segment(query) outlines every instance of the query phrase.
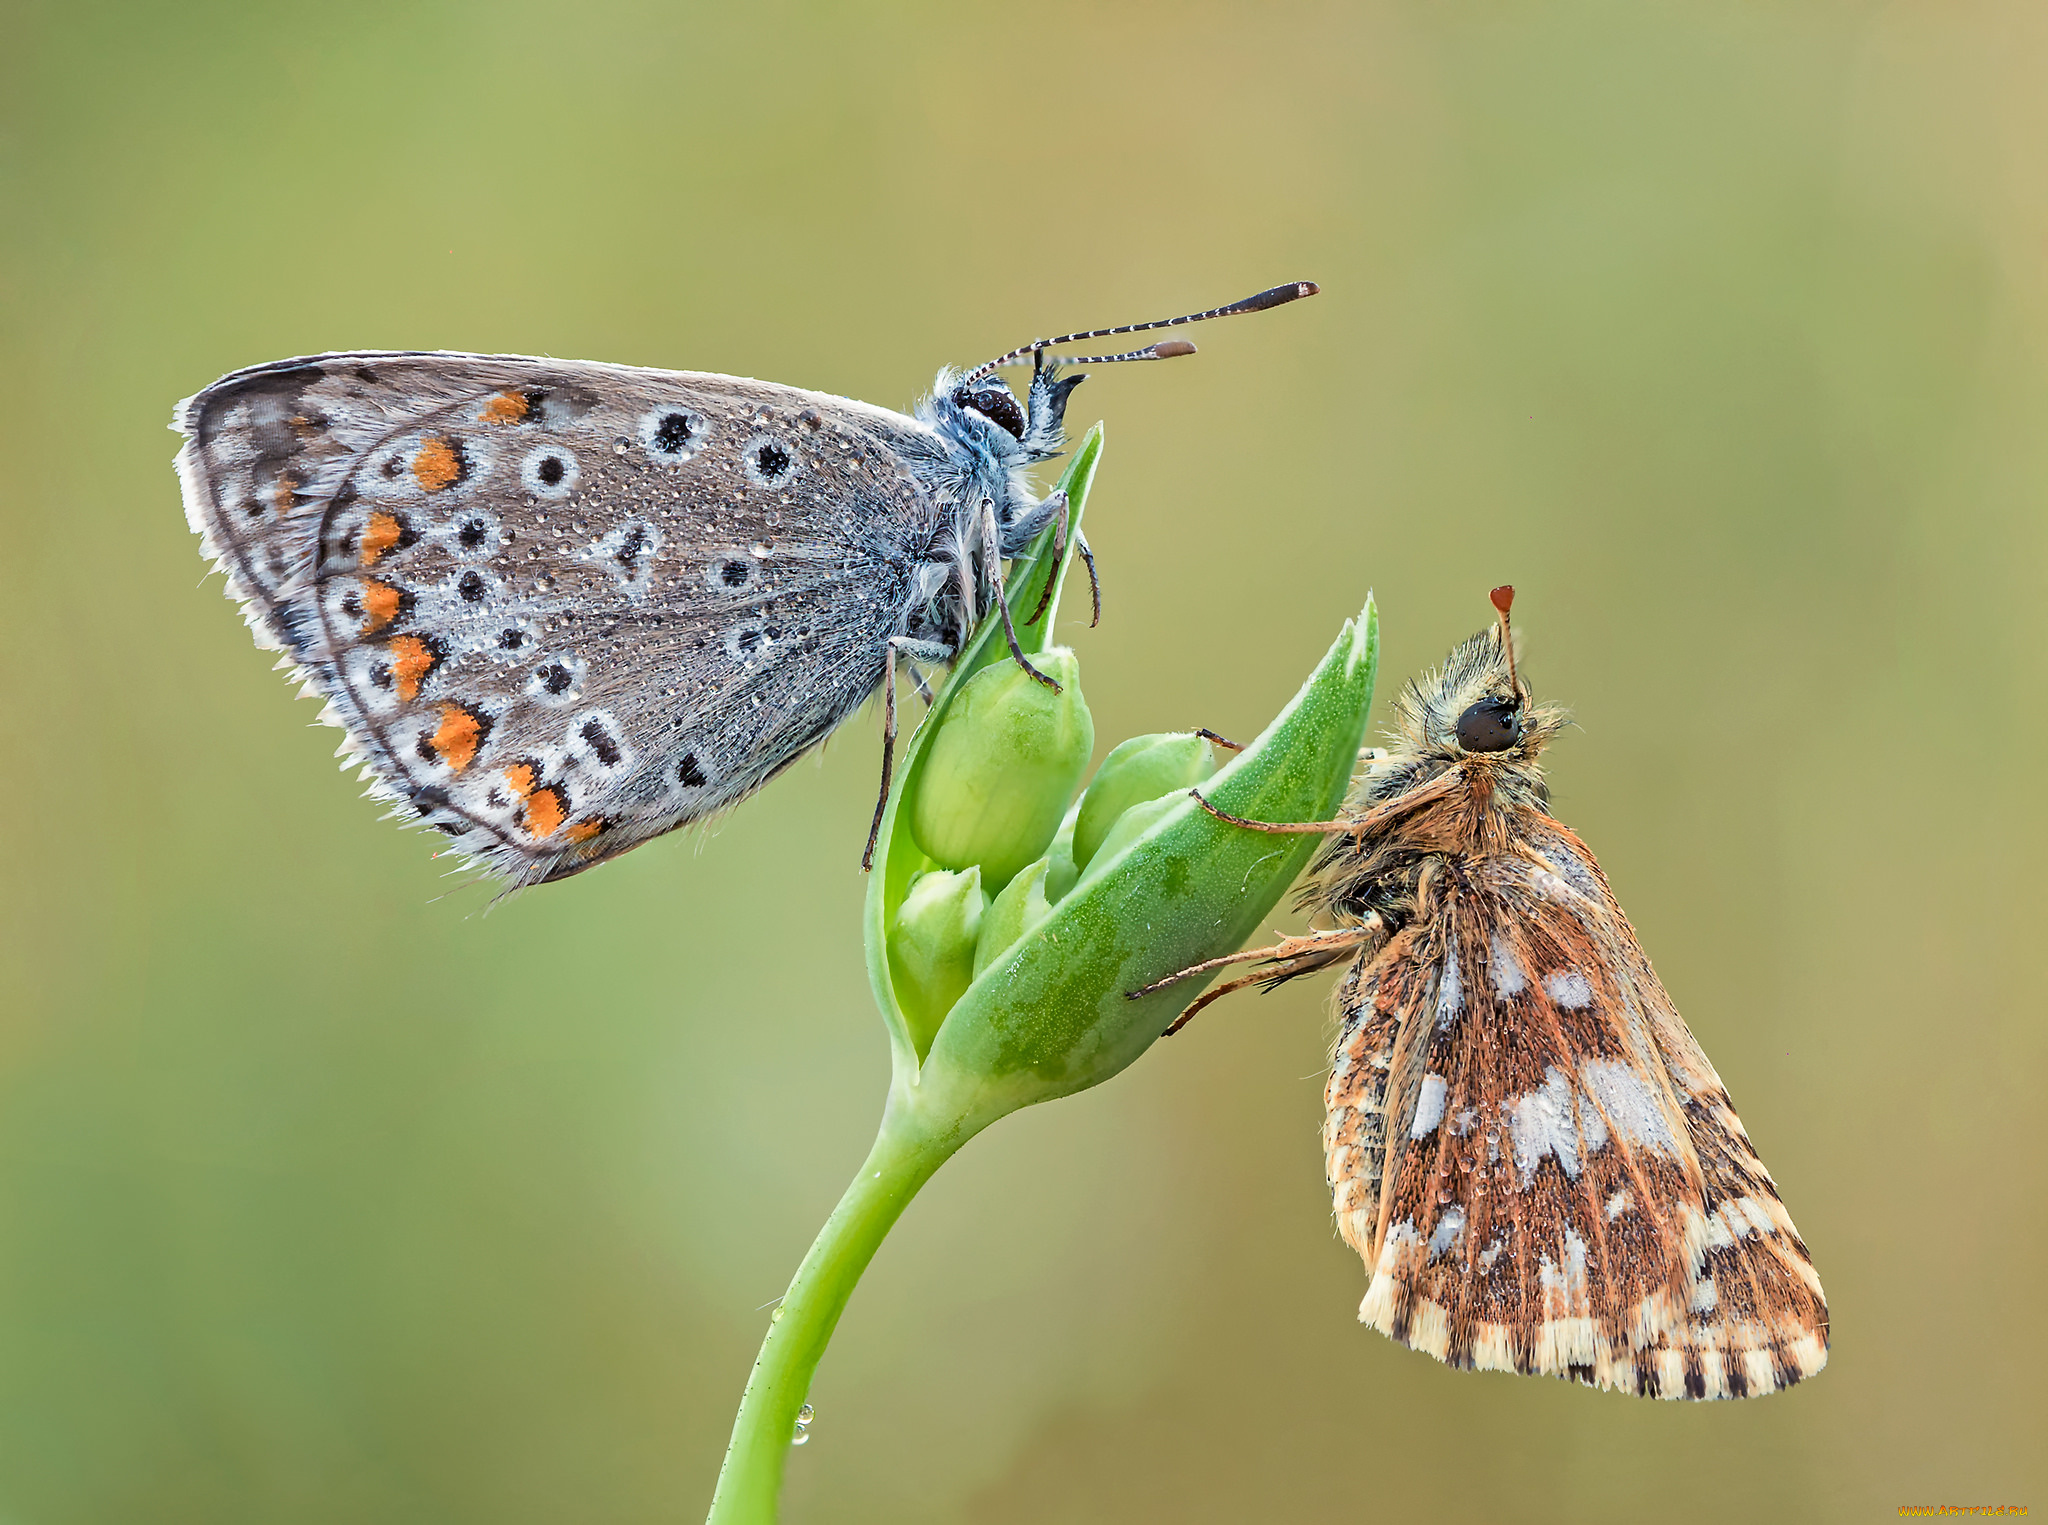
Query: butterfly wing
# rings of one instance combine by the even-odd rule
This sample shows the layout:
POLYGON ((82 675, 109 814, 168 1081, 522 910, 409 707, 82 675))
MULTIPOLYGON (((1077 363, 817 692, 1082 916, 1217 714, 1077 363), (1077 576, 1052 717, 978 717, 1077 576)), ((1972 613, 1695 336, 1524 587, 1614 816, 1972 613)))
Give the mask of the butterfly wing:
POLYGON ((1339 991, 1342 1025, 1329 1087, 1326 1144, 1340 1231, 1372 1268, 1361 1320, 1454 1366, 1558 1375, 1646 1396, 1712 1398, 1767 1394, 1815 1373, 1827 1359, 1827 1308, 1808 1254, 1712 1068, 1676 1013, 1585 845, 1556 822, 1531 814, 1521 850, 1444 874, 1434 912, 1403 929, 1339 991))
POLYGON ((191 437, 178 458, 188 515, 258 638, 328 701, 325 713, 398 813, 434 824, 485 867, 523 883, 559 878, 742 799, 838 724, 875 689, 940 514, 906 464, 936 448, 921 424, 861 403, 738 378, 513 357, 363 352, 282 362, 232 374, 180 406, 175 426, 191 437))

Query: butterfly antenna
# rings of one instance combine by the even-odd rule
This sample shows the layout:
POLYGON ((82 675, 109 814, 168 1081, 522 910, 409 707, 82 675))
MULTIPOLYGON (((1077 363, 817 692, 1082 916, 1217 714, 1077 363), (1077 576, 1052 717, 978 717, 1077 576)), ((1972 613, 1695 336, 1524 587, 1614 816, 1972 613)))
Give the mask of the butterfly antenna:
POLYGON ((1519 705, 1523 693, 1516 671, 1510 624, 1510 613, 1515 591, 1512 585, 1502 585, 1491 589, 1489 597, 1498 614, 1499 637, 1505 654, 1510 674, 1511 688, 1519 705))
MULTIPOLYGON (((1274 287, 1232 304, 1174 318, 1068 334, 1052 338, 1034 340, 974 369, 962 379, 961 385, 970 385, 1000 369, 1030 358, 1037 370, 1046 350, 1067 344, 1184 325, 1228 316, 1261 311, 1319 293, 1319 286, 1315 282, 1301 281, 1274 287)), ((1195 346, 1184 341, 1164 341, 1145 348, 1121 354, 1084 357, 1067 357, 1062 363, 1096 364, 1126 361, 1168 359, 1196 352, 1195 346)))

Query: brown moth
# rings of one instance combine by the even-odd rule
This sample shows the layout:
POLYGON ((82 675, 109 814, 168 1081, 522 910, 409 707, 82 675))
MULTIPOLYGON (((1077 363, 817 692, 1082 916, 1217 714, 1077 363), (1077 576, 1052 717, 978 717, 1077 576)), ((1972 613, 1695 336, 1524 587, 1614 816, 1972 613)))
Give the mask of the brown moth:
POLYGON ((1494 589, 1498 625, 1473 637, 1402 697, 1393 748, 1368 754, 1340 821, 1278 825, 1211 812, 1252 830, 1327 833, 1304 901, 1337 927, 1199 966, 1267 959, 1265 968, 1209 991, 1169 1028, 1228 991, 1350 961, 1334 998, 1339 1024, 1326 1096, 1325 1150, 1338 1228, 1371 1273, 1360 1320, 1454 1367, 1550 1375, 1662 1399, 1766 1395, 1818 1372, 1828 1357, 1828 1310, 1808 1253, 1712 1066, 1672 1004, 1590 850, 1550 814, 1538 754, 1567 721, 1563 710, 1536 703, 1517 675, 1508 621, 1513 588, 1494 589))

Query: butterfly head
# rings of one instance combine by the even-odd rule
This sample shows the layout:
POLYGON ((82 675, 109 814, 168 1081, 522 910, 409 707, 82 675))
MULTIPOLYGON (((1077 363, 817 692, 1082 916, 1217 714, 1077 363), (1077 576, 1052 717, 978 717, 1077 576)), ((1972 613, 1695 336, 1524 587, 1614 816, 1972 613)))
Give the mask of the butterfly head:
POLYGON ((1070 393, 1086 377, 1081 374, 1062 375, 1057 365, 1047 364, 1035 372, 1022 404, 1002 378, 993 374, 970 378, 950 369, 942 370, 920 414, 950 439, 1008 466, 1034 464, 1057 455, 1064 446, 1064 416, 1070 393))
POLYGON ((1452 767, 1491 777, 1515 794, 1517 785, 1534 790, 1540 800, 1542 785, 1537 755, 1568 718, 1561 709, 1537 703, 1517 671, 1514 635, 1507 619, 1513 588, 1495 588, 1493 598, 1499 617, 1496 624, 1458 645, 1440 669, 1414 682, 1400 700, 1396 741, 1387 760, 1418 780, 1452 767))

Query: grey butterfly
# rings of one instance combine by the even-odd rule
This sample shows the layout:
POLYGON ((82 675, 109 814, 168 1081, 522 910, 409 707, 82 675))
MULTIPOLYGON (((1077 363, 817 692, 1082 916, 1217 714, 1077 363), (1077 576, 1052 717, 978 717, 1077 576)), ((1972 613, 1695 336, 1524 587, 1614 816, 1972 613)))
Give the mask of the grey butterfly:
POLYGON ((560 879, 745 798, 826 736, 907 662, 945 664, 993 605, 1008 620, 1001 564, 1067 516, 1064 495, 1034 496, 1026 473, 1062 450, 1065 403, 1082 378, 1061 364, 1168 358, 1194 350, 1183 342, 1063 362, 1047 352, 1058 345, 1265 309, 1316 292, 1296 282, 1210 312, 1033 342, 967 373, 945 368, 912 417, 836 396, 742 378, 539 358, 435 352, 343 352, 275 362, 232 373, 178 406, 172 426, 189 438, 176 459, 189 521, 257 638, 327 704, 321 717, 347 732, 342 750, 400 816, 434 825, 476 864, 522 885, 560 879), (1022 405, 995 372, 1028 359, 1033 373, 1022 405))

